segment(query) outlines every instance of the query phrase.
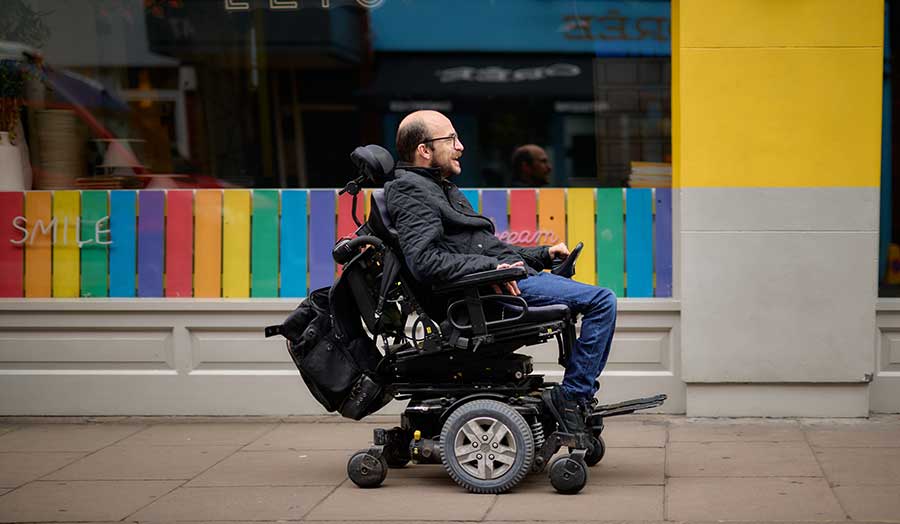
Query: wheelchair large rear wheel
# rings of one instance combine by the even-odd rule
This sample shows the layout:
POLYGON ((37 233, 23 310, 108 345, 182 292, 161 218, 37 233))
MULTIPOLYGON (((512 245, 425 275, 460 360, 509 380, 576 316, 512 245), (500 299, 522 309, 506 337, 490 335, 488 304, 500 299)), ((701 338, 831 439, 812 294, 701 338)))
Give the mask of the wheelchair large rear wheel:
POLYGON ((506 404, 493 400, 481 399, 464 404, 455 410, 447 419, 441 431, 441 457, 443 465, 453 480, 470 491, 476 493, 503 493, 515 487, 531 470, 535 452, 532 431, 524 418, 514 409, 506 404))

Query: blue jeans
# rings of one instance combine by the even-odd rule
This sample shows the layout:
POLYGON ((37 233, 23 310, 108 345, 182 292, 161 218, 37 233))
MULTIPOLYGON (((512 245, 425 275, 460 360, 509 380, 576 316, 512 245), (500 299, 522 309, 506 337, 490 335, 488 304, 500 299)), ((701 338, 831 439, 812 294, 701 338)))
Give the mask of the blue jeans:
POLYGON ((615 326, 617 310, 616 295, 610 290, 544 272, 517 282, 522 296, 530 306, 542 306, 554 304, 566 304, 572 312, 583 315, 580 335, 575 343, 566 367, 562 388, 574 399, 593 398, 597 392, 596 379, 605 367, 609 354, 615 326))

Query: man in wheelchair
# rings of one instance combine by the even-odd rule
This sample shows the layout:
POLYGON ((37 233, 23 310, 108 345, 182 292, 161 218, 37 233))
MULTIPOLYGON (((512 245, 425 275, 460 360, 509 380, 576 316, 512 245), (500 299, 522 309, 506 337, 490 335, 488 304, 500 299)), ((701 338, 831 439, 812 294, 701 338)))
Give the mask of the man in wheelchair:
POLYGON ((407 266, 418 281, 438 283, 452 281, 473 273, 519 266, 525 267, 527 278, 501 283, 506 294, 522 297, 529 306, 565 305, 575 314, 582 314, 581 333, 571 349, 562 383, 547 392, 563 430, 573 434, 586 432, 585 417, 592 406, 599 386, 597 379, 608 360, 616 319, 616 297, 611 290, 578 282, 543 270, 552 268, 554 259, 565 259, 570 253, 565 243, 548 246, 522 248, 497 239, 491 220, 478 214, 450 179, 461 172, 459 160, 465 149, 450 120, 437 111, 417 111, 402 119, 397 132, 396 144, 399 160, 392 180, 385 184, 387 211, 397 232, 407 266))
POLYGON ((352 238, 339 239, 331 255, 344 269, 332 287, 314 290, 282 325, 266 327, 266 336, 284 335, 289 352, 312 396, 328 410, 359 421, 393 400, 408 400, 399 427, 375 430, 373 447, 354 454, 348 464, 348 475, 359 487, 376 487, 385 480, 388 467, 404 467, 408 462, 441 463, 456 483, 476 493, 501 493, 512 489, 530 473, 549 469, 551 483, 561 493, 577 493, 587 482, 587 468, 598 463, 605 453, 603 418, 660 406, 664 395, 600 406, 594 405, 598 377, 607 361, 616 318, 616 298, 611 291, 571 280, 581 243, 570 252, 565 245, 522 248, 498 240, 492 221, 476 213, 449 178, 458 173, 463 146, 449 120, 438 112, 424 111, 411 114, 400 123, 396 145, 402 161, 396 167, 390 154, 378 145, 359 147, 350 155, 359 173, 342 191, 353 195, 353 217, 363 182, 385 187, 372 190, 369 217, 352 238), (551 384, 533 370, 531 356, 515 353, 519 348, 556 339, 560 362, 566 369, 562 384, 551 384), (583 315, 581 337, 576 340, 575 315, 583 315), (570 454, 549 462, 562 447, 568 447, 570 454))

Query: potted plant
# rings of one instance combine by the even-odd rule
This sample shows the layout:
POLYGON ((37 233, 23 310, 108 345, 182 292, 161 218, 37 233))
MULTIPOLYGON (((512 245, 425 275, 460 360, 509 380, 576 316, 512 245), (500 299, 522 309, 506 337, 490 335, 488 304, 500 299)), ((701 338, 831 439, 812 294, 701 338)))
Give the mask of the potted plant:
POLYGON ((0 190, 21 190, 30 189, 30 180, 26 180, 25 165, 21 148, 25 144, 19 115, 24 102, 24 78, 20 62, 12 59, 1 59, 0 64, 0 190))

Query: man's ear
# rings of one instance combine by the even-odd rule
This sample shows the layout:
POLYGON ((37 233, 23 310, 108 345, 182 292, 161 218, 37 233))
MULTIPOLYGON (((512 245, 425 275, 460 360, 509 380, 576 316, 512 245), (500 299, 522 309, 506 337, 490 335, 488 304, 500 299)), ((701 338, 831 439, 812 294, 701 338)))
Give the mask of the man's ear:
POLYGON ((418 144, 417 148, 418 155, 429 161, 433 152, 426 144, 418 144))

